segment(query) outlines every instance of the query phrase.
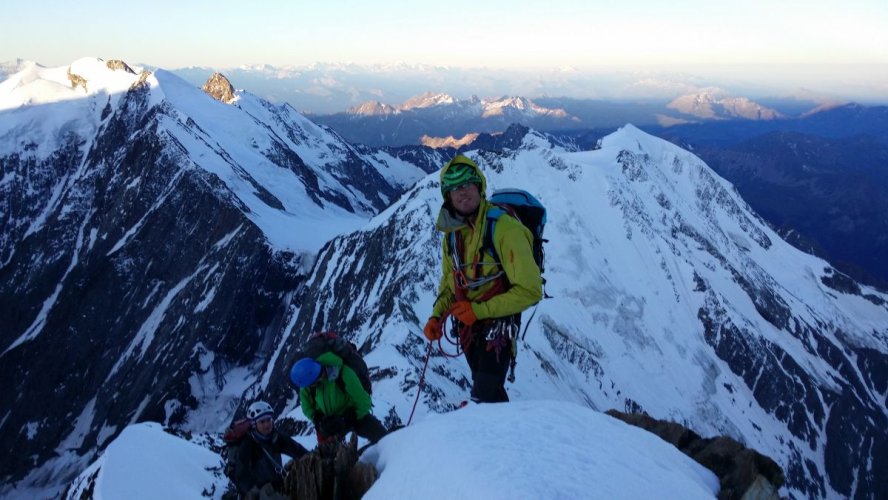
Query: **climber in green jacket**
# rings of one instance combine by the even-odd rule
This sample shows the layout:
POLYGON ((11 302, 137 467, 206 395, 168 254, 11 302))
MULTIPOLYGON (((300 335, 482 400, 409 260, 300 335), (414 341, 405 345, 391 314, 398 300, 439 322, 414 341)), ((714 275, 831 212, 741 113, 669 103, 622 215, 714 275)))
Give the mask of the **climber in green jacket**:
POLYGON ((356 372, 333 352, 325 352, 314 358, 306 357, 294 364, 290 374, 291 382, 299 388, 300 403, 304 414, 315 426, 319 445, 333 439, 343 438, 347 433, 352 431, 374 443, 383 437, 387 432, 384 426, 371 412, 372 399, 370 394, 363 386, 356 372))

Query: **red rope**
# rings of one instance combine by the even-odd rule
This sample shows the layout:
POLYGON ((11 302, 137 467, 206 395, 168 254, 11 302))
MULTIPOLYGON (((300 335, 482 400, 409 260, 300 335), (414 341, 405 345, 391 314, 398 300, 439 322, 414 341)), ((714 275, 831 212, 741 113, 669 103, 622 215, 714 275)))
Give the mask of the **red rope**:
MULTIPOLYGON (((452 338, 447 332, 447 321, 450 315, 449 312, 445 312, 441 320, 442 337, 438 339, 438 351, 444 356, 450 358, 460 358, 468 344, 464 343, 463 336, 458 333, 452 338), (456 347, 456 352, 452 354, 446 351, 443 346, 441 340, 442 338, 447 340, 449 344, 456 347)), ((465 328, 466 333, 470 333, 470 327, 465 328)))
POLYGON ((418 387, 417 395, 410 416, 406 425, 408 426, 411 424, 417 404, 419 400, 425 380, 425 375, 427 367, 429 362, 432 349, 432 344, 433 343, 429 342, 429 346, 427 352, 418 387))
MULTIPOLYGON (((444 356, 450 358, 458 358, 467 350, 473 339, 472 327, 464 324, 452 340, 447 334, 446 324, 450 314, 446 311, 440 320, 442 335, 451 345, 456 345, 456 354, 445 351, 440 338, 438 340, 438 350, 444 356)), ((468 287, 464 286, 468 281, 460 265, 461 261, 457 258, 454 263, 454 294, 457 301, 468 300, 468 287)), ((425 375, 434 343, 430 341, 419 383, 417 394, 407 425, 411 424, 425 381, 425 375)), ((507 286, 507 280, 502 277, 495 281, 493 286, 476 301, 483 302, 503 292, 507 286)), ((463 254, 463 242, 461 234, 457 233, 455 244, 456 256, 463 254)), ((475 256, 473 268, 476 276, 478 275, 479 256, 475 256)))

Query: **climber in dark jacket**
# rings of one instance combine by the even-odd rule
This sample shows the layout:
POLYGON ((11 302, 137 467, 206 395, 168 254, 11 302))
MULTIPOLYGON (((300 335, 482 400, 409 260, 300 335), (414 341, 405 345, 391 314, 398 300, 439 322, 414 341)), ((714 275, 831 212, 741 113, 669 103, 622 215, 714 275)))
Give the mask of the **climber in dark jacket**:
POLYGON ((281 453, 287 455, 295 460, 307 453, 306 449, 289 437, 278 432, 274 427, 273 411, 270 405, 263 401, 257 401, 250 405, 247 414, 252 423, 252 428, 242 441, 236 451, 235 470, 235 484, 240 494, 248 498, 259 497, 259 492, 266 484, 270 484, 275 491, 279 492, 283 491, 283 469, 281 453))

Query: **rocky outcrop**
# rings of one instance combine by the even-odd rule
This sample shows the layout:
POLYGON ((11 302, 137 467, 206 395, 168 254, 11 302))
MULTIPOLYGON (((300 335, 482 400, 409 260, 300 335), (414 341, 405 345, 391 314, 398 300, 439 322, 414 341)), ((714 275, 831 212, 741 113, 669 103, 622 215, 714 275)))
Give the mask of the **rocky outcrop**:
POLYGON ((647 430, 673 445, 687 455, 716 474, 720 481, 720 490, 718 498, 722 500, 764 500, 779 499, 778 490, 783 484, 785 479, 781 467, 770 458, 744 446, 735 440, 728 437, 703 438, 693 431, 673 422, 655 419, 645 414, 633 413, 625 413, 615 410, 608 410, 607 414, 631 425, 647 430))
POLYGON ((67 75, 69 80, 71 84, 72 89, 76 89, 78 87, 82 87, 87 92, 87 80, 81 76, 76 74, 72 73, 69 68, 67 75))
POLYGON ((120 60, 113 59, 107 61, 106 64, 107 67, 112 70, 122 70, 128 73, 132 74, 136 74, 134 70, 127 65, 124 61, 120 60))
POLYGON ((235 98, 234 89, 229 80, 223 75, 217 72, 212 75, 202 87, 202 90, 218 101, 228 104, 232 102, 235 98))
POLYGON ((285 482, 285 491, 292 499, 307 500, 348 500, 361 498, 372 486, 379 474, 373 465, 358 461, 359 453, 357 446, 357 436, 352 432, 349 443, 341 445, 335 441, 320 446, 314 451, 289 464, 285 482))

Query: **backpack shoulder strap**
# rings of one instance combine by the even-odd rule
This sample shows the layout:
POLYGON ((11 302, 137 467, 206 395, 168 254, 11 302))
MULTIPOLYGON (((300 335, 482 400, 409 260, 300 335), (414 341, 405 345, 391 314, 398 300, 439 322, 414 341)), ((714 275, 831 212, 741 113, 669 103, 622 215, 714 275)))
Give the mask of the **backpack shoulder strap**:
POLYGON ((451 231, 445 237, 446 241, 447 249, 449 256, 452 258, 454 252, 457 247, 456 240, 456 231, 451 231))
POLYGON ((498 205, 492 205, 488 210, 486 216, 486 228, 484 238, 481 249, 481 252, 487 251, 494 259, 497 264, 501 265, 501 261, 498 253, 495 247, 493 237, 496 223, 502 215, 508 213, 505 209, 498 205))

